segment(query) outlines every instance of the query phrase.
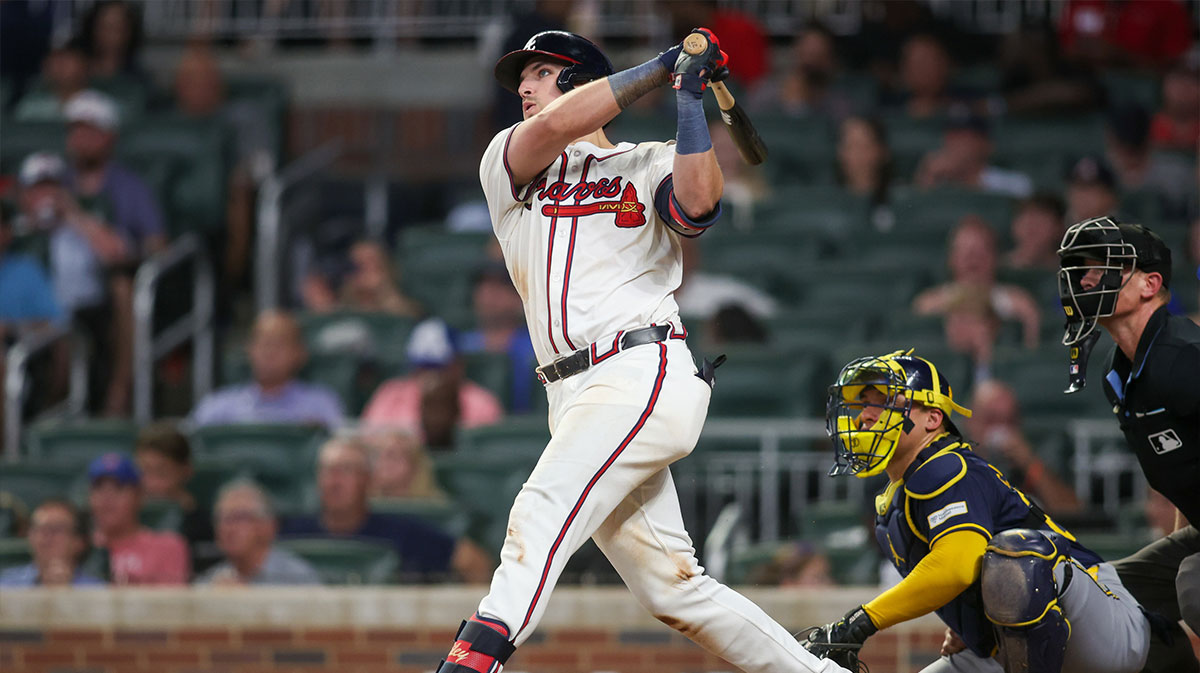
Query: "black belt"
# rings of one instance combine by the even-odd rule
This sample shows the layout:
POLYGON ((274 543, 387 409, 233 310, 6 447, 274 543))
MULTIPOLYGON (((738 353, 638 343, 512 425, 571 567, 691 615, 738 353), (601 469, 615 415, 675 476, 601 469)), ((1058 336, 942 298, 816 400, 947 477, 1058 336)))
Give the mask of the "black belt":
MULTIPOLYGON (((587 370, 593 363, 593 348, 589 346, 544 366, 536 368, 537 375, 543 383, 551 383, 577 374, 587 370)), ((618 350, 623 350, 637 346, 665 341, 672 332, 672 327, 668 325, 657 325, 648 327, 636 329, 623 334, 619 342, 618 350)))

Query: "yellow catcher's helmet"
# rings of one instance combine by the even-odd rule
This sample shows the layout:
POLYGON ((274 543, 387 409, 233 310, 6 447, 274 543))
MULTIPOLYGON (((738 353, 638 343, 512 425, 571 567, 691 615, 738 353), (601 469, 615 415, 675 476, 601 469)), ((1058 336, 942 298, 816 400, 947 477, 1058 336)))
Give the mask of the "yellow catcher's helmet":
POLYGON ((912 355, 912 349, 881 356, 870 356, 857 359, 843 367, 835 383, 830 387, 827 405, 827 431, 833 442, 835 451, 835 464, 829 475, 853 474, 861 478, 878 474, 885 469, 893 454, 900 435, 912 428, 908 416, 913 404, 940 409, 945 415, 948 429, 955 434, 961 434, 950 419, 951 413, 956 411, 970 418, 971 411, 953 401, 951 387, 931 362, 912 355), (868 428, 861 428, 859 419, 863 409, 869 406, 879 406, 882 411, 877 421, 868 428), (869 386, 883 394, 885 401, 879 405, 869 405, 860 396, 869 386))

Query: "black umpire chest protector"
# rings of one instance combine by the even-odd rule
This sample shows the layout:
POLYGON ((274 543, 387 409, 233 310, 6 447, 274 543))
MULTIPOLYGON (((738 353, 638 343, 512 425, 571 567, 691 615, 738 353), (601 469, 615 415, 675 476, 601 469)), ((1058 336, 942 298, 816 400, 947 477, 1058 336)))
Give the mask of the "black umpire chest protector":
POLYGON ((1163 306, 1149 319, 1132 362, 1115 346, 1103 387, 1128 443, 1136 455, 1150 485, 1162 493, 1193 523, 1200 522, 1200 326, 1181 316, 1171 316, 1163 306))

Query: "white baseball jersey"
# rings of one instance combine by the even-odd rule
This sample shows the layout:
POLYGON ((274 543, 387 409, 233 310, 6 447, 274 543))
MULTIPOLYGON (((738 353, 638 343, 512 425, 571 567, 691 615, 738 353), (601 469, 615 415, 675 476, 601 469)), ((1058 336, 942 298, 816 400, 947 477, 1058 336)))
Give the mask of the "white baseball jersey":
MULTIPOLYGON (((481 180, 510 275, 521 296, 538 360, 544 365, 592 344, 591 368, 547 385, 551 440, 512 506, 499 567, 477 613, 519 647, 535 629, 566 561, 589 537, 595 540, 639 601, 659 619, 749 673, 834 673, 842 670, 832 662, 818 660, 756 605, 703 573, 684 525, 669 465, 692 452, 706 417, 711 388, 697 375, 673 297, 683 275, 679 235, 664 223, 654 208, 655 193, 672 172, 675 152, 671 143, 622 144, 606 149, 581 141, 568 146, 545 172, 526 185, 514 184, 505 161, 512 128, 495 136, 481 161, 481 180), (622 331, 669 322, 673 329, 666 340, 619 350, 617 337, 622 331)), ((455 643, 455 663, 469 657, 470 643, 455 643)))
POLYGON ((677 316, 678 310, 673 294, 682 280, 682 261, 679 235, 666 227, 654 208, 655 192, 672 171, 675 145, 661 142, 625 143, 605 149, 583 141, 568 146, 545 172, 526 185, 515 185, 504 157, 514 126, 494 136, 482 159, 480 174, 495 232, 514 283, 522 299, 538 363, 542 365, 624 330, 665 323, 677 316))

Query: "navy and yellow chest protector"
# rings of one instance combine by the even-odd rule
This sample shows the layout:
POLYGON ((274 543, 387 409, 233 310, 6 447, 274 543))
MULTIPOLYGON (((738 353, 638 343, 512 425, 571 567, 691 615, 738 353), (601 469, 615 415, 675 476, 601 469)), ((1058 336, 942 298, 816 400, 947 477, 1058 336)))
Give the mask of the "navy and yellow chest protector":
MULTIPOLYGON (((1047 529, 1061 533, 1073 542, 1071 555, 1087 567, 1100 563, 1099 557, 1076 543, 1075 538, 1047 516, 1021 492, 1009 484, 1001 472, 976 455, 961 438, 947 433, 940 436, 919 453, 900 481, 891 483, 876 499, 876 537, 882 551, 902 576, 907 576, 927 554, 939 538, 953 531, 970 530, 990 539, 995 533, 1015 528, 1047 529)), ((936 611, 945 623, 957 632, 972 651, 983 657, 991 656, 995 646, 991 625, 984 615, 978 581, 953 600, 936 611)))

